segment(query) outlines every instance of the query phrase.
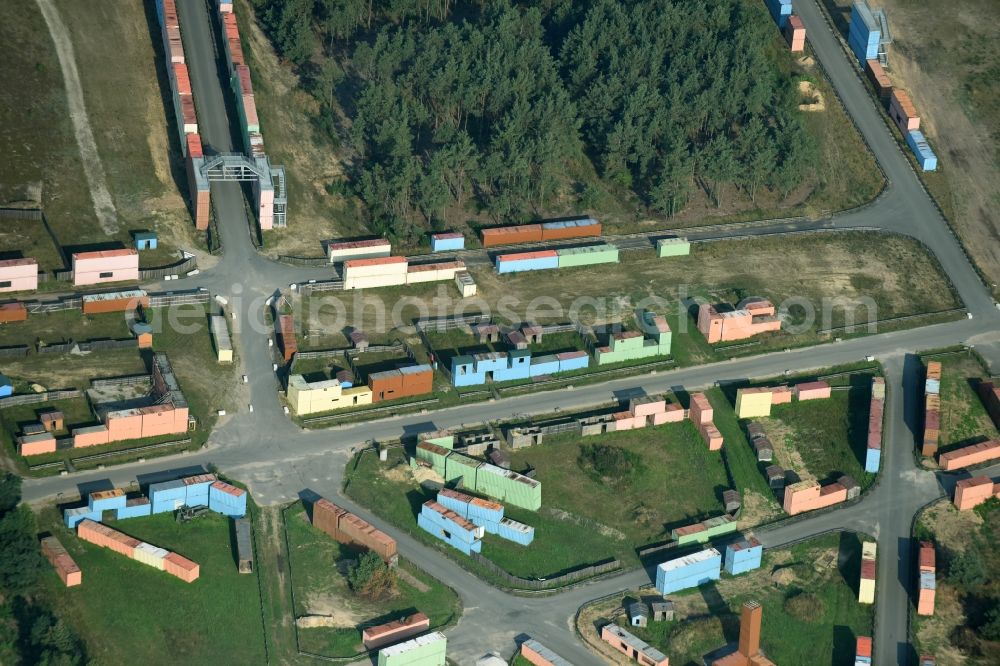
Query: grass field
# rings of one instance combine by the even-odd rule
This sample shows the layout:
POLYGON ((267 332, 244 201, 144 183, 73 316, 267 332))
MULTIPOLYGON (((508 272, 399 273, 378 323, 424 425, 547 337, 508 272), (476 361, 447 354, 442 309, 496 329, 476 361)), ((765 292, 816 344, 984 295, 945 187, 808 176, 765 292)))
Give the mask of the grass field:
MULTIPOLYGON (((150 229, 160 233, 159 249, 140 254, 142 266, 164 265, 175 259, 178 246, 192 249, 204 243, 196 236, 178 183, 184 182, 178 146, 167 137, 173 129, 164 105, 165 71, 161 72, 163 55, 155 50, 149 19, 156 21, 152 5, 130 3, 93 7, 72 3, 57 4, 74 52, 89 119, 118 219, 118 229, 110 235, 98 224, 71 123, 61 69, 46 25, 35 3, 23 3, 5 19, 0 36, 6 66, 0 76, 0 94, 11 97, 0 104, 0 144, 6 157, 0 169, 0 205, 17 201, 40 203, 57 240, 69 250, 128 244, 132 230, 150 229)), ((36 251, 43 271, 64 267, 56 251, 34 223, 3 222, 0 250, 17 251, 31 257, 36 251)))
POLYGON ((918 617, 911 607, 912 630, 920 653, 934 653, 940 666, 988 666, 996 663, 996 655, 1000 653, 1000 623, 995 619, 1000 596, 1000 557, 994 547, 1000 535, 1000 502, 994 500, 971 511, 958 511, 951 502, 945 499, 931 506, 922 513, 914 531, 914 538, 931 540, 936 546, 936 578, 935 611, 933 617, 918 617))
MULTIPOLYGON (((703 664, 703 656, 736 641, 739 633, 739 614, 743 601, 758 600, 763 608, 761 648, 777 664, 849 664, 854 654, 856 635, 872 635, 872 607, 857 604, 855 587, 860 567, 860 540, 852 534, 821 537, 787 549, 765 552, 763 568, 737 577, 724 576, 721 582, 670 595, 677 613, 675 621, 651 623, 645 628, 628 627, 630 631, 665 653, 673 665, 690 666, 703 664)), ((656 594, 652 589, 631 592, 583 609, 577 620, 577 627, 592 649, 598 648, 595 627, 613 620, 626 627, 624 616, 620 614, 623 599, 630 601, 656 594)))
POLYGON ((185 525, 177 524, 170 513, 112 523, 114 527, 136 538, 184 555, 200 564, 200 578, 191 584, 102 548, 79 540, 61 524, 57 510, 48 507, 40 515, 39 525, 57 536, 83 570, 83 585, 66 589, 51 570, 45 570, 45 595, 87 643, 89 656, 97 663, 140 663, 153 664, 192 663, 263 663, 266 659, 257 574, 239 574, 235 563, 229 518, 214 513, 185 525))
POLYGON ((309 524, 301 504, 296 504, 283 512, 290 557, 289 563, 296 618, 307 616, 327 616, 339 626, 298 628, 300 647, 305 651, 332 657, 349 657, 365 651, 360 636, 363 627, 395 620, 419 610, 429 616, 432 629, 457 621, 460 614, 460 602, 453 591, 404 560, 399 565, 400 576, 398 595, 386 601, 372 602, 357 596, 349 589, 343 567, 358 556, 309 524))
POLYGON ((966 353, 945 355, 938 357, 929 356, 924 358, 925 366, 927 360, 939 360, 942 364, 941 399, 941 449, 945 450, 985 439, 998 439, 1000 435, 986 411, 974 387, 979 381, 989 377, 988 373, 976 358, 966 353))

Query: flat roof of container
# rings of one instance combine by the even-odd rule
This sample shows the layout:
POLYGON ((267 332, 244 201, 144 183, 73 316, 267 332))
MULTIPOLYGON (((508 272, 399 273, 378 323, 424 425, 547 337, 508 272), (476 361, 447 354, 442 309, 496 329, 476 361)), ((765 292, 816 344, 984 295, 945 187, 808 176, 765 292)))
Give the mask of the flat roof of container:
POLYGON ((801 19, 798 15, 793 15, 788 18, 789 23, 793 29, 800 29, 805 28, 801 19))
POLYGON ((311 382, 306 381, 303 375, 292 375, 289 379, 289 385, 299 389, 316 390, 321 390, 338 387, 341 383, 338 379, 328 379, 311 382))
POLYGON ((666 571, 670 571, 686 567, 692 564, 708 561, 716 557, 721 557, 720 552, 714 548, 709 548, 698 552, 690 554, 664 562, 658 565, 658 569, 666 571))
POLYGON ((649 658, 658 663, 667 659, 666 655, 626 630, 616 625, 607 625, 608 630, 617 636, 620 640, 649 658))
POLYGON ((86 434, 103 431, 107 431, 107 427, 101 423, 97 425, 79 427, 75 427, 71 430, 74 435, 81 434, 86 434))
POLYGON ((522 261, 545 258, 557 258, 559 254, 554 250, 541 250, 539 251, 526 252, 520 253, 506 254, 497 256, 497 262, 522 261))
POLYGON ((132 289, 114 292, 110 292, 94 294, 83 294, 81 299, 85 302, 94 302, 141 298, 147 295, 146 291, 139 289, 132 289))
POLYGON ((567 220, 553 221, 541 223, 543 228, 562 228, 584 226, 591 226, 599 223, 594 218, 585 217, 567 220))
POLYGON ((345 268, 387 265, 405 264, 408 263, 406 257, 400 256, 393 256, 389 257, 369 258, 347 260, 344 263, 345 268))
POLYGON ((186 484, 180 478, 172 480, 150 484, 149 488, 151 493, 155 490, 157 491, 178 488, 185 488, 186 484))
POLYGON ((36 442, 54 440, 55 436, 48 432, 41 432, 43 433, 27 434, 21 436, 20 440, 25 443, 32 443, 36 442))
POLYGON ((432 238, 436 240, 443 240, 464 238, 463 234, 458 232, 444 232, 442 233, 436 233, 431 235, 432 238))
POLYGON ((572 663, 557 654, 534 639, 529 639, 521 643, 538 654, 550 664, 553 666, 573 666, 572 663))
POLYGON ((239 498, 247 492, 244 490, 222 481, 215 481, 211 487, 217 490, 239 498))
POLYGON ((402 374, 399 369, 389 370, 381 371, 369 374, 369 379, 384 379, 402 374))
POLYGON ((384 239, 368 239, 370 240, 334 242, 332 241, 328 242, 328 249, 346 249, 359 248, 391 246, 390 240, 384 239))
POLYGON ((408 267, 408 272, 412 273, 438 270, 461 269, 465 269, 465 263, 462 261, 450 261, 446 262, 441 262, 424 264, 410 265, 408 267))
POLYGON ((541 224, 526 224, 524 225, 504 226, 483 228, 480 230, 484 235, 489 234, 509 234, 518 233, 525 230, 541 230, 541 224))
POLYGON ((922 571, 920 574, 920 588, 932 590, 936 589, 936 581, 935 572, 931 571, 922 571))
POLYGON ((37 265, 36 260, 31 258, 18 258, 14 259, 0 260, 0 267, 20 266, 33 265, 37 265))
POLYGON ((418 374, 426 372, 432 372, 432 367, 427 364, 421 364, 417 365, 404 366, 397 369, 403 374, 418 374))
POLYGON ((390 656, 402 655, 414 649, 441 642, 446 642, 446 638, 444 634, 438 631, 420 636, 395 645, 389 646, 380 650, 380 654, 384 654, 390 656))
POLYGON ((872 32, 879 31, 880 28, 871 11, 866 2, 856 2, 853 4, 853 8, 857 13, 859 17, 863 22, 868 30, 872 32))
POLYGON ((77 259, 86 259, 107 258, 134 255, 138 255, 138 251, 134 249, 123 248, 123 249, 81 252, 73 253, 73 257, 77 259))
POLYGON ((221 349, 228 350, 232 349, 227 323, 225 317, 220 315, 212 315, 211 320, 211 325, 213 334, 216 338, 216 342, 221 349))
POLYGON ((113 488, 115 489, 100 491, 95 491, 90 493, 90 498, 97 500, 120 497, 125 495, 125 491, 120 488, 113 488))

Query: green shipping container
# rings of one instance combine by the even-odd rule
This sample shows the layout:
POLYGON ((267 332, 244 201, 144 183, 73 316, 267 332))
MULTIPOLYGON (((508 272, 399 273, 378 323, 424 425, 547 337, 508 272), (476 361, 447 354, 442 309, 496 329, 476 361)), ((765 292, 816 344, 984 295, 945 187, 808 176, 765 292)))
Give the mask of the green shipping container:
POLYGON ((383 648, 379 652, 377 664, 381 666, 445 666, 447 642, 446 638, 441 632, 434 632, 400 643, 383 648))
POLYGON ((450 451, 441 447, 432 444, 424 443, 419 443, 416 449, 416 459, 430 464, 434 472, 443 478, 446 478, 446 461, 450 451))
POLYGON ((591 246, 568 248, 557 250, 559 268, 593 265, 607 263, 619 263, 619 251, 617 247, 605 244, 591 246))
POLYGON ((469 489, 475 490, 477 486, 477 469, 484 463, 459 453, 452 453, 447 457, 445 479, 450 482, 460 479, 463 486, 469 489))
POLYGON ((536 480, 524 476, 489 464, 485 464, 479 468, 477 492, 487 495, 507 504, 521 508, 537 511, 541 506, 541 483, 536 480))
POLYGON ((737 522, 729 516, 720 516, 703 522, 707 528, 706 532, 707 538, 711 539, 726 534, 737 532, 737 522))
POLYGON ((690 242, 685 238, 667 238, 657 240, 657 250, 659 258, 674 256, 685 256, 690 254, 690 242))

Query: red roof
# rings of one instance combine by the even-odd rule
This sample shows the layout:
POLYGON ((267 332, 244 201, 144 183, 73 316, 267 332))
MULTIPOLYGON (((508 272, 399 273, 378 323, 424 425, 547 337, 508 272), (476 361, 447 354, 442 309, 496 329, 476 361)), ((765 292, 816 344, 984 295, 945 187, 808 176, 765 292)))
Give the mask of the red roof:
POLYGON ((861 565, 861 579, 866 580, 875 580, 876 572, 876 563, 872 560, 862 560, 861 565))
POLYGON ((372 258, 347 260, 344 263, 345 268, 349 268, 370 266, 387 265, 407 263, 407 259, 402 256, 392 256, 390 257, 372 258))
POLYGON ((200 135, 196 133, 186 134, 187 147, 189 156, 195 158, 203 157, 203 148, 200 135))
POLYGON ((98 251, 82 252, 74 253, 73 256, 76 260, 83 259, 91 259, 124 256, 133 255, 137 255, 138 251, 134 249, 122 248, 123 249, 118 249, 98 251))
POLYGON ((856 656, 865 657, 871 657, 872 647, 872 637, 858 636, 856 644, 856 656))

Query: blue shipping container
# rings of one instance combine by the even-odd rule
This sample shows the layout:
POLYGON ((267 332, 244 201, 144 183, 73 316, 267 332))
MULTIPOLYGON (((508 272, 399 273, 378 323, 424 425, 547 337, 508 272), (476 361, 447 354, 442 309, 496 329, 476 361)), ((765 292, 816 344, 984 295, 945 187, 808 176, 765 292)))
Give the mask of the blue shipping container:
POLYGON ((694 575, 678 580, 665 581, 662 587, 658 585, 656 589, 660 593, 665 595, 682 590, 700 586, 710 582, 719 580, 721 577, 721 571, 717 570, 694 575))
POLYGON ((498 525, 497 535, 507 540, 526 546, 530 545, 534 537, 534 528, 519 522, 504 517, 498 525))
POLYGON ((558 255, 553 254, 552 256, 548 256, 525 259, 509 259, 502 262, 498 256, 496 263, 497 272, 502 274, 514 272, 520 272, 536 270, 545 270, 558 268, 558 255))
POLYGON ((559 359, 559 372, 565 372, 581 369, 586 369, 589 365, 589 356, 585 354, 575 357, 559 359))
POLYGON ((71 529, 75 528, 78 523, 86 519, 88 519, 100 522, 101 518, 101 512, 93 512, 87 507, 78 507, 64 510, 64 521, 67 527, 71 529))
POLYGON ((482 544, 481 540, 477 540, 469 543, 456 539, 453 534, 451 538, 447 537, 445 530, 421 513, 418 517, 418 526, 425 531, 463 553, 469 555, 473 552, 481 552, 482 544))
POLYGON ((793 9, 791 0, 765 0, 765 3, 773 19, 777 24, 779 28, 784 28, 789 16, 793 14, 793 9))
POLYGON ((485 527, 485 523, 499 523, 504 517, 504 508, 501 506, 498 510, 471 503, 468 506, 468 519, 476 525, 480 525, 485 527))
POLYGON ((169 499, 179 499, 184 500, 186 497, 187 488, 181 480, 174 480, 155 484, 151 484, 148 489, 149 498, 154 501, 158 499, 164 500, 169 499))
MULTIPOLYGON (((923 134, 918 130, 912 130, 908 132, 906 137, 907 143, 916 157, 920 166, 923 171, 932 171, 936 170, 937 164, 937 160, 936 156, 930 147, 923 134)), ((927 380, 929 387, 931 382, 936 382, 936 380, 927 380)), ((937 385, 939 388, 939 381, 937 385)))
POLYGON ((546 355, 531 359, 530 376, 535 377, 558 373, 560 370, 560 364, 558 359, 553 355, 546 355))
POLYGON ((122 520, 131 518, 147 516, 151 515, 151 511, 152 507, 151 503, 145 502, 147 503, 128 505, 119 509, 117 513, 117 519, 122 520))
POLYGON ((120 496, 100 499, 97 500, 91 499, 90 504, 90 510, 99 513, 108 510, 112 510, 122 508, 125 506, 127 499, 124 494, 120 496))
POLYGON ((753 546, 744 541, 727 546, 726 551, 725 564, 724 569, 731 575, 736 575, 759 568, 761 565, 763 548, 760 544, 753 546))
POLYGON ((849 31, 848 43, 851 49, 863 64, 867 60, 877 59, 881 33, 880 27, 867 5, 861 2, 855 2, 853 6, 849 31))
POLYGON ((865 465, 865 471, 869 473, 875 474, 879 472, 881 449, 867 449, 865 465))
POLYGON ((468 518, 468 503, 449 497, 440 493, 437 494, 436 500, 439 504, 463 517, 468 518))
POLYGON ((432 235, 431 240, 431 246, 432 252, 438 252, 460 250, 465 249, 465 240, 464 236, 459 235, 455 237, 448 235, 432 235))

